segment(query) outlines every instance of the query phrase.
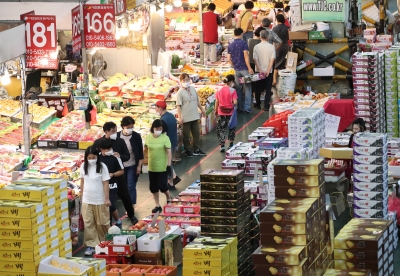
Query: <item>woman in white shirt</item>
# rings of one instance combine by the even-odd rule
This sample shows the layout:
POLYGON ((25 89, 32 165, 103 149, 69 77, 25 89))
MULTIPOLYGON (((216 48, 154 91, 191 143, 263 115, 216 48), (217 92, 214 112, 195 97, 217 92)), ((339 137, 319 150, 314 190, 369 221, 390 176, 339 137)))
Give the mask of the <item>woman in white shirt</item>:
POLYGON ((84 243, 87 248, 84 255, 90 256, 94 253, 96 245, 105 240, 105 236, 110 226, 110 216, 109 207, 111 203, 109 199, 109 182, 110 176, 107 168, 105 164, 100 162, 98 158, 99 154, 94 147, 88 147, 85 152, 84 163, 80 166, 80 171, 82 199, 82 205, 81 210, 84 223, 84 243))

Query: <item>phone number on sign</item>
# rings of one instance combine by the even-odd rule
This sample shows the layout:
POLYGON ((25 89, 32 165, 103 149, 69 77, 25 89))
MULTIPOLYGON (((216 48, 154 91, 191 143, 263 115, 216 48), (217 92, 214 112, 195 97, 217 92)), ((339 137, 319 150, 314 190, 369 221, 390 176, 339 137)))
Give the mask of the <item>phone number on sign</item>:
POLYGON ((105 35, 107 36, 101 35, 86 35, 86 39, 87 41, 96 40, 102 40, 100 41, 109 40, 115 40, 115 37, 111 35, 105 35))
POLYGON ((26 64, 28 68, 56 68, 57 66, 58 65, 54 62, 49 61, 47 65, 43 65, 40 61, 35 61, 37 62, 27 62, 26 64))
POLYGON ((116 43, 114 42, 104 42, 100 41, 98 42, 86 42, 86 46, 87 48, 100 47, 116 47, 116 43))

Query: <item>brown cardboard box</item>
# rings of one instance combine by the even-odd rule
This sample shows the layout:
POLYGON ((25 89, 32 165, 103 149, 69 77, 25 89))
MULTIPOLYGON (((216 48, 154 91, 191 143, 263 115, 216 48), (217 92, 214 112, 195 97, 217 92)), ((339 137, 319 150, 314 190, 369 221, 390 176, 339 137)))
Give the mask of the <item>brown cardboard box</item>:
POLYGON ((384 245, 384 240, 382 232, 378 234, 372 233, 365 235, 354 234, 350 232, 341 232, 334 238, 334 245, 335 249, 362 249, 366 248, 369 250, 377 250, 384 245))
POLYGON ((335 266, 335 268, 340 269, 370 269, 375 272, 379 272, 379 271, 383 272, 383 267, 384 263, 383 259, 379 259, 379 260, 372 262, 374 261, 360 261, 338 260, 334 260, 335 266))
POLYGON ((273 202, 268 205, 273 206, 280 206, 299 205, 297 206, 306 205, 311 205, 312 209, 312 212, 314 212, 318 210, 319 208, 318 204, 318 200, 314 198, 283 198, 285 199, 276 198, 273 202))
POLYGON ((289 31, 289 39, 292 40, 308 40, 308 35, 309 37, 308 31, 301 31, 293 32, 289 31))
POLYGON ((284 234, 280 233, 268 234, 262 234, 260 235, 261 245, 266 247, 273 246, 306 246, 313 239, 312 234, 312 232, 303 235, 295 234, 284 234))
POLYGON ((303 259, 300 265, 295 266, 291 266, 282 264, 257 265, 256 264, 255 269, 256 275, 271 276, 279 275, 282 276, 304 276, 308 275, 308 271, 309 263, 308 259, 303 259))
POLYGON ((275 196, 279 198, 315 198, 325 197, 325 184, 323 184, 318 187, 296 186, 295 187, 289 186, 276 186, 275 189, 275 196))
POLYGON ((135 263, 137 264, 156 265, 161 265, 162 263, 162 256, 161 251, 155 252, 148 252, 136 251, 135 254, 135 263))
POLYGON ((305 234, 309 232, 313 232, 314 227, 315 228, 312 220, 310 220, 305 223, 282 222, 272 222, 274 223, 266 222, 261 222, 260 225, 260 233, 265 233, 263 234, 272 233, 277 233, 298 234, 305 234))
POLYGON ((305 223, 311 219, 313 215, 313 207, 304 205, 300 206, 292 205, 290 206, 266 206, 260 213, 260 222, 286 222, 301 223, 305 223))
POLYGON ((375 233, 383 233, 383 238, 386 239, 389 235, 389 231, 387 226, 383 225, 375 225, 371 226, 359 225, 346 225, 339 231, 341 232, 345 232, 360 233, 364 234, 375 233))
POLYGON ((277 160, 274 166, 274 175, 281 175, 285 176, 294 175, 320 175, 324 170, 324 160, 320 159, 312 159, 310 160, 277 160))
POLYGON ((367 249, 356 249, 352 250, 348 249, 349 250, 339 249, 334 249, 334 259, 339 260, 344 260, 371 261, 375 261, 382 257, 383 256, 383 252, 382 248, 378 248, 380 249, 370 251, 367 249))
POLYGON ((354 225, 363 226, 373 226, 371 227, 378 226, 387 226, 389 231, 390 232, 394 231, 395 227, 395 225, 394 221, 390 220, 386 220, 370 219, 351 219, 346 226, 354 225))
POLYGON ((324 275, 329 276, 351 276, 356 275, 353 273, 357 273, 357 275, 364 276, 372 276, 372 272, 370 270, 358 269, 351 270, 335 269, 327 269, 324 275))
POLYGON ((298 57, 298 53, 292 52, 288 52, 287 56, 286 65, 286 69, 290 70, 294 72, 296 72, 297 63, 298 57))
POLYGON ((327 158, 336 159, 345 159, 345 160, 349 159, 353 159, 353 149, 349 148, 320 148, 320 156, 327 158))
POLYGON ((278 175, 280 176, 275 175, 274 178, 274 186, 295 186, 293 187, 302 186, 319 186, 324 183, 325 179, 325 176, 323 172, 320 175, 316 176, 310 176, 294 175, 286 176, 278 175))
POLYGON ((207 169, 200 174, 200 181, 203 182, 208 182, 227 183, 236 183, 244 179, 244 171, 242 170, 221 170, 207 169))
POLYGON ((299 246, 292 246, 288 247, 260 247, 252 254, 253 264, 258 265, 267 264, 280 264, 295 265, 299 265, 302 260, 306 257, 306 251, 305 247, 299 246))

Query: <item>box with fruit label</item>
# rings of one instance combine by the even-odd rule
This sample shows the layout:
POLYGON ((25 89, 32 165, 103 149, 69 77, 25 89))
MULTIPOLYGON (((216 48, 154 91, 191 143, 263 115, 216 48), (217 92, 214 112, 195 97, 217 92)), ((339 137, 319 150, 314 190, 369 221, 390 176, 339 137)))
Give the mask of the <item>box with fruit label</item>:
POLYGON ((104 276, 105 274, 106 265, 106 261, 103 259, 88 258, 78 257, 66 257, 67 260, 73 262, 87 266, 92 267, 92 275, 95 276, 104 276), (100 274, 103 273, 104 271, 104 274, 100 274))
POLYGON ((55 191, 54 187, 47 186, 31 185, 17 185, 11 184, 6 186, 5 186, 0 189, 0 199, 5 200, 15 200, 26 201, 43 202, 41 203, 47 202, 47 198, 53 196, 55 191))

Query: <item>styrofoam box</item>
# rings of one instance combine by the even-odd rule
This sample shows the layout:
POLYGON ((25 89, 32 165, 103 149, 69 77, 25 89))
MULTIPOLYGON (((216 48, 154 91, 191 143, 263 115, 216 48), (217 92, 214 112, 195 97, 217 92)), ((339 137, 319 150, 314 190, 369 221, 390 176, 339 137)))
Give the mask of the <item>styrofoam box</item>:
POLYGON ((66 259, 55 256, 50 256, 45 258, 40 262, 38 270, 38 275, 54 275, 61 274, 66 275, 70 274, 72 275, 89 276, 91 272, 91 267, 69 261, 66 259), (77 267, 81 272, 82 273, 73 273, 60 268, 55 267, 50 263, 53 262, 51 261, 56 262, 62 266, 62 265, 66 265, 71 268, 77 267))
POLYGON ((146 233, 146 234, 142 236, 137 239, 137 243, 138 251, 157 252, 161 250, 161 245, 162 237, 159 237, 159 234, 154 234, 146 233))

